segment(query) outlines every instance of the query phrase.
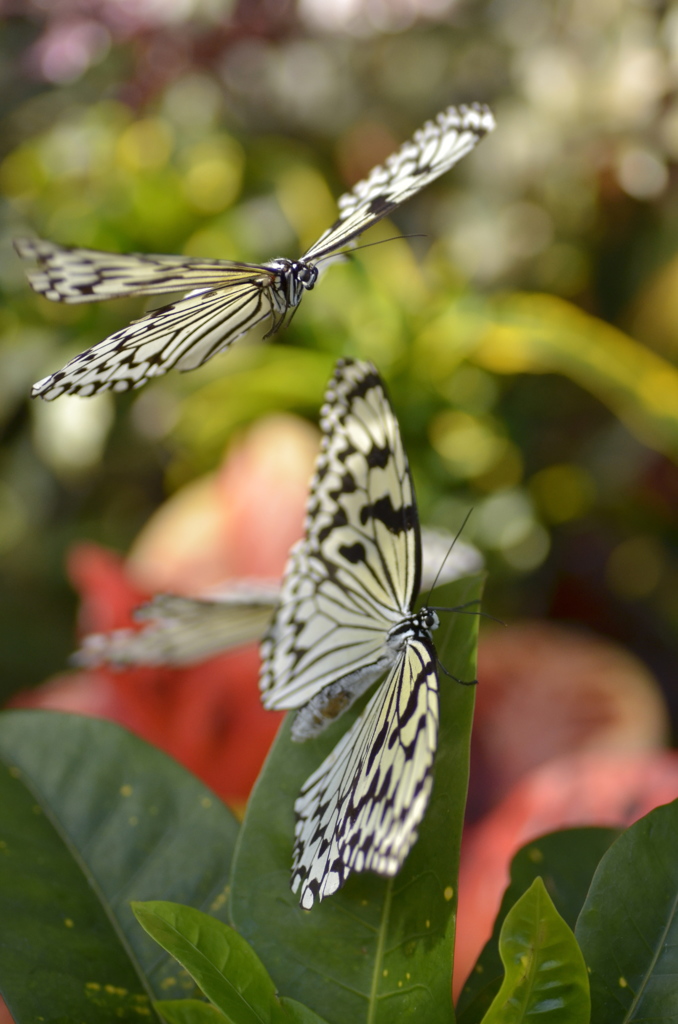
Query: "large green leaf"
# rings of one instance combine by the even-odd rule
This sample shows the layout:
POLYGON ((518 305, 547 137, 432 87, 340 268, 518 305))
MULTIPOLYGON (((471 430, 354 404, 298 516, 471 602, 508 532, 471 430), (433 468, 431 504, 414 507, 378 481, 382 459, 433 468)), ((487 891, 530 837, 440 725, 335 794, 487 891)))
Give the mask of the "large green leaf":
POLYGON ((678 860, 676 853, 678 833, 678 800, 652 811, 622 834, 603 858, 594 876, 589 894, 577 923, 576 931, 590 974, 593 1021, 597 1024, 618 1024, 635 1021, 651 1021, 655 1024, 675 1024, 678 1020, 678 860))
POLYGON ((0 801, 0 918, 3 922, 0 949, 0 988, 18 1023, 66 1016, 86 1023, 149 1011, 148 997, 191 991, 194 987, 172 958, 163 955, 138 926, 128 901, 161 896, 192 903, 224 918, 229 867, 238 827, 227 808, 204 786, 170 758, 110 722, 52 712, 16 711, 0 714, 0 801))
MULTIPOLYGON (((459 848, 468 775, 468 751, 474 688, 463 686, 441 673, 441 725, 432 798, 417 841, 400 874, 390 881, 369 873, 351 876, 343 889, 308 912, 301 910, 289 886, 294 827, 292 806, 302 784, 331 749, 348 724, 350 713, 321 737, 303 744, 290 743, 288 721, 277 738, 251 799, 235 855, 230 909, 235 928, 252 942, 281 992, 295 996, 331 1022, 396 1022, 418 1015, 429 1024, 452 1020, 450 979, 459 848)), ((461 679, 474 679, 477 616, 459 614, 446 616, 436 638, 442 664, 461 679)), ((480 596, 480 580, 465 580, 438 590, 432 604, 454 606, 480 596)))
MULTIPOLYGON (((234 1024, 323 1024, 322 1019, 294 1000, 280 1001, 270 976, 250 945, 233 928, 193 908, 162 901, 133 904, 134 913, 144 929, 168 952, 177 959, 193 978, 207 998, 234 1024)), ((177 1000, 173 1003, 165 1001, 157 1005, 164 1015, 183 1024, 182 1015, 188 1019, 201 1014, 200 1004, 193 1000, 177 1000)))
POLYGON ((545 1024, 589 1024, 590 1016, 589 984, 585 963, 573 932, 557 912, 541 878, 537 878, 507 914, 501 929, 499 947, 506 974, 500 989, 483 1019, 481 1024, 520 1024, 537 1018, 545 1024))
POLYGON ((91 1024, 118 1019, 125 1021, 151 1016, 150 992, 139 977, 121 939, 68 846, 56 830, 15 767, 0 767, 0 917, 3 935, 0 944, 0 989, 17 1023, 44 1020, 50 1013, 65 1020, 81 1020, 91 1024))
POLYGON ((457 1024, 479 1024, 501 986, 504 972, 499 952, 499 937, 502 925, 509 911, 537 877, 541 877, 557 911, 572 930, 585 900, 595 871, 602 857, 619 833, 615 830, 602 828, 580 828, 555 832, 541 837, 521 848, 513 858, 510 870, 510 883, 504 894, 491 937, 486 944, 460 995, 457 1006, 457 1024))

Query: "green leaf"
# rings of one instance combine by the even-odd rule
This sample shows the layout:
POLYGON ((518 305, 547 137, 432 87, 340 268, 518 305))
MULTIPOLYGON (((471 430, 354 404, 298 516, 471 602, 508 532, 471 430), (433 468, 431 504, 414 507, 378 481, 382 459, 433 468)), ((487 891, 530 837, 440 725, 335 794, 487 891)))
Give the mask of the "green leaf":
MULTIPOLYGON (((195 999, 156 1001, 154 1006, 158 1013, 167 1020, 169 1024, 217 1024, 225 1022, 235 1024, 236 1019, 229 1017, 211 1003, 195 999)), ((310 1009, 292 999, 283 997, 278 1002, 271 1019, 274 1024, 324 1024, 323 1020, 310 1009)))
POLYGON ((289 997, 280 997, 279 1003, 283 1010, 283 1014, 274 1018, 276 1024, 286 1022, 289 1024, 325 1024, 324 1020, 312 1010, 306 1006, 289 997))
POLYGON ((0 767, 0 918, 2 922, 2 941, 0 945, 0 988, 16 1022, 44 1020, 48 1015, 94 1023, 118 1019, 126 1021, 152 1016, 150 994, 137 974, 120 938, 64 839, 60 836, 14 765, 0 767))
POLYGON ((616 1024, 635 1021, 670 1022, 678 1022, 678 859, 676 855, 676 838, 678 834, 678 800, 656 809, 633 825, 617 839, 603 858, 594 876, 589 894, 579 917, 576 931, 590 974, 593 1019, 596 1024, 616 1024))
POLYGON ((225 917, 228 870, 238 827, 229 812, 211 792, 174 761, 111 722, 53 712, 16 711, 0 714, 0 916, 4 936, 0 948, 0 987, 17 1023, 64 1016, 83 1022, 128 1018, 151 1013, 149 997, 193 991, 193 985, 170 956, 158 956, 158 948, 138 927, 128 902, 132 899, 171 896, 225 917))
MULTIPOLYGON (((451 1021, 451 968, 459 849, 468 776, 469 739, 475 688, 461 685, 440 673, 441 723, 433 793, 418 839, 398 877, 388 880, 369 873, 352 875, 342 890, 308 912, 301 910, 289 887, 294 828, 293 805, 303 782, 328 754, 353 717, 350 712, 319 738, 300 745, 289 742, 289 721, 285 722, 250 800, 234 860, 231 900, 232 921, 240 933, 250 940, 265 963, 279 990, 300 999, 330 1022, 396 1023, 418 1015, 429 1024, 451 1021)), ((443 615, 437 637, 439 657, 447 669, 465 681, 474 679, 477 616, 470 614, 443 615)), ((481 580, 464 580, 440 589, 432 603, 454 607, 481 595, 481 580)))
POLYGON ((589 1024, 590 1016, 589 982, 583 956, 572 931, 555 909, 541 878, 537 878, 509 912, 501 929, 500 952, 505 969, 505 976, 501 987, 481 1024, 520 1024, 537 1016, 545 1024, 589 1024))
POLYGON ((537 877, 542 877, 545 886, 558 912, 572 929, 586 898, 593 875, 602 857, 619 833, 615 830, 600 828, 580 828, 560 831, 543 836, 521 848, 514 856, 510 870, 510 883, 504 894, 491 937, 486 944, 460 995, 456 1009, 458 1024, 476 1024, 481 1020, 501 986, 504 973, 499 951, 499 936, 502 925, 511 908, 537 877))
POLYGON ((170 1024, 226 1024, 234 1024, 231 1020, 211 1003, 197 999, 178 999, 172 1000, 155 1001, 153 1005, 157 1012, 170 1024))
MULTIPOLYGON (((309 1009, 291 999, 278 1000, 272 980, 251 946, 233 929, 212 917, 190 907, 159 901, 133 904, 133 910, 142 927, 168 952, 179 961, 218 1010, 220 1017, 236 1024, 252 1024, 271 1021, 277 1024, 322 1024, 321 1019, 309 1009)), ((207 1003, 196 1000, 175 1000, 155 1004, 173 1024, 203 1024, 207 1003)))
POLYGON ((191 907, 165 902, 151 901, 144 903, 133 903, 132 908, 139 922, 146 931, 188 971, 204 994, 230 1019, 240 1024, 260 1024, 270 1021, 276 999, 275 987, 265 968, 249 944, 233 929, 214 918, 191 907))

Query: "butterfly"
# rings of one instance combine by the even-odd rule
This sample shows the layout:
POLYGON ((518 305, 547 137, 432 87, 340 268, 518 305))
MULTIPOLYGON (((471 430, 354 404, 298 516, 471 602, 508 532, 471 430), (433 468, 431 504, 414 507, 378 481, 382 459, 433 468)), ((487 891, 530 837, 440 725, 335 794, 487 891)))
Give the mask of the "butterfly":
POLYGON ((306 781, 295 804, 296 823, 291 885, 305 909, 339 889, 351 873, 371 870, 385 876, 396 875, 415 840, 429 800, 439 728, 437 661, 432 635, 439 618, 431 608, 412 612, 421 577, 421 538, 412 481, 397 422, 378 372, 370 362, 340 360, 327 390, 321 416, 323 439, 308 502, 304 537, 293 548, 284 574, 280 602, 262 646, 261 692, 266 709, 298 709, 292 728, 292 739, 300 741, 318 734, 381 677, 385 677, 360 715, 318 769, 306 781))
MULTIPOLYGON (((168 593, 159 594, 133 612, 133 618, 142 625, 141 629, 121 628, 106 632, 85 635, 80 648, 68 660, 77 667, 91 668, 107 665, 119 669, 145 665, 175 667, 194 664, 239 646, 261 640, 269 625, 280 596, 279 580, 237 579, 228 581, 197 598, 168 593)), ((445 530, 422 528, 422 590, 444 584, 483 570, 484 561, 480 551, 473 545, 460 540, 445 530)))
POLYGON ((183 371, 195 369, 260 323, 271 320, 268 336, 278 331, 290 318, 306 291, 312 290, 318 277, 318 263, 338 255, 345 247, 353 245, 358 236, 450 168, 496 126, 489 107, 475 103, 468 106, 450 107, 417 131, 411 139, 338 200, 339 218, 298 261, 279 257, 263 264, 168 255, 116 254, 84 248, 66 248, 41 239, 16 239, 15 246, 21 258, 37 263, 37 269, 27 271, 32 289, 55 302, 78 303, 135 295, 153 295, 187 290, 184 299, 155 309, 74 358, 60 370, 35 383, 31 394, 50 400, 65 394, 93 395, 107 389, 119 392, 138 387, 173 368, 183 371))

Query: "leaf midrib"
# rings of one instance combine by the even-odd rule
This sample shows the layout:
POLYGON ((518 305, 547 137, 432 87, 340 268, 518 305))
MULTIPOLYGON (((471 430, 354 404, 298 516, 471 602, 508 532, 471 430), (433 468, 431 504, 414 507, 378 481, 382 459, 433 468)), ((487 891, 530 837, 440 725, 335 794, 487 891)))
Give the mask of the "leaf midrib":
POLYGON ((366 1024, 375 1024, 378 998, 378 987, 382 974, 387 930, 389 922, 393 885, 393 878, 389 877, 387 882, 385 895, 378 932, 378 938, 369 997, 366 1024))
POLYGON ((623 1024, 633 1020, 633 1014, 638 1006, 641 999, 653 974, 670 928, 671 923, 675 917, 678 906, 678 895, 674 897, 670 912, 667 916, 666 923, 659 939, 655 944, 655 949, 652 957, 638 990, 633 999, 623 1020, 623 1024))

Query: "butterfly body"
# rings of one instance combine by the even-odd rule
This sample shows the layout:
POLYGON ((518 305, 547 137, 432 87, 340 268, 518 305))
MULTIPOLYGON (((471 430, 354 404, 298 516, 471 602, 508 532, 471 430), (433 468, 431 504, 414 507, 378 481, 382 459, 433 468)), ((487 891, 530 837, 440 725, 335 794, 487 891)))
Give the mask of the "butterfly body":
POLYGON ((446 171, 471 150, 495 124, 490 110, 481 104, 448 108, 423 126, 402 147, 338 200, 339 216, 333 225, 297 260, 279 258, 260 264, 169 255, 117 254, 82 248, 66 248, 41 239, 18 239, 15 244, 20 257, 38 264, 27 276, 33 289, 51 300, 72 303, 89 302, 124 296, 187 293, 183 299, 152 311, 98 343, 34 385, 32 394, 50 400, 65 394, 93 395, 103 390, 123 391, 142 386, 145 382, 174 368, 184 371, 194 369, 264 321, 272 320, 267 336, 279 330, 299 304, 305 291, 313 289, 318 276, 318 262, 332 259, 354 244, 358 236, 446 171))
POLYGON ((370 363, 339 360, 320 416, 323 439, 308 503, 304 538, 291 551, 282 586, 279 604, 262 647, 261 691, 265 707, 297 709, 291 737, 299 742, 318 735, 374 684, 378 684, 361 714, 303 786, 295 805, 296 824, 291 885, 305 909, 337 890, 353 871, 373 870, 385 876, 397 873, 414 841, 430 795, 438 731, 438 692, 437 659, 431 633, 439 626, 436 612, 428 608, 412 611, 421 579, 421 539, 412 482, 396 419, 377 371, 370 363))
POLYGON ((358 698, 402 656, 409 642, 425 636, 432 640, 432 631, 438 628, 439 622, 437 615, 428 608, 424 608, 400 621, 386 633, 381 654, 373 664, 329 684, 299 709, 291 729, 291 738, 298 743, 318 735, 337 718, 352 706, 358 698))

